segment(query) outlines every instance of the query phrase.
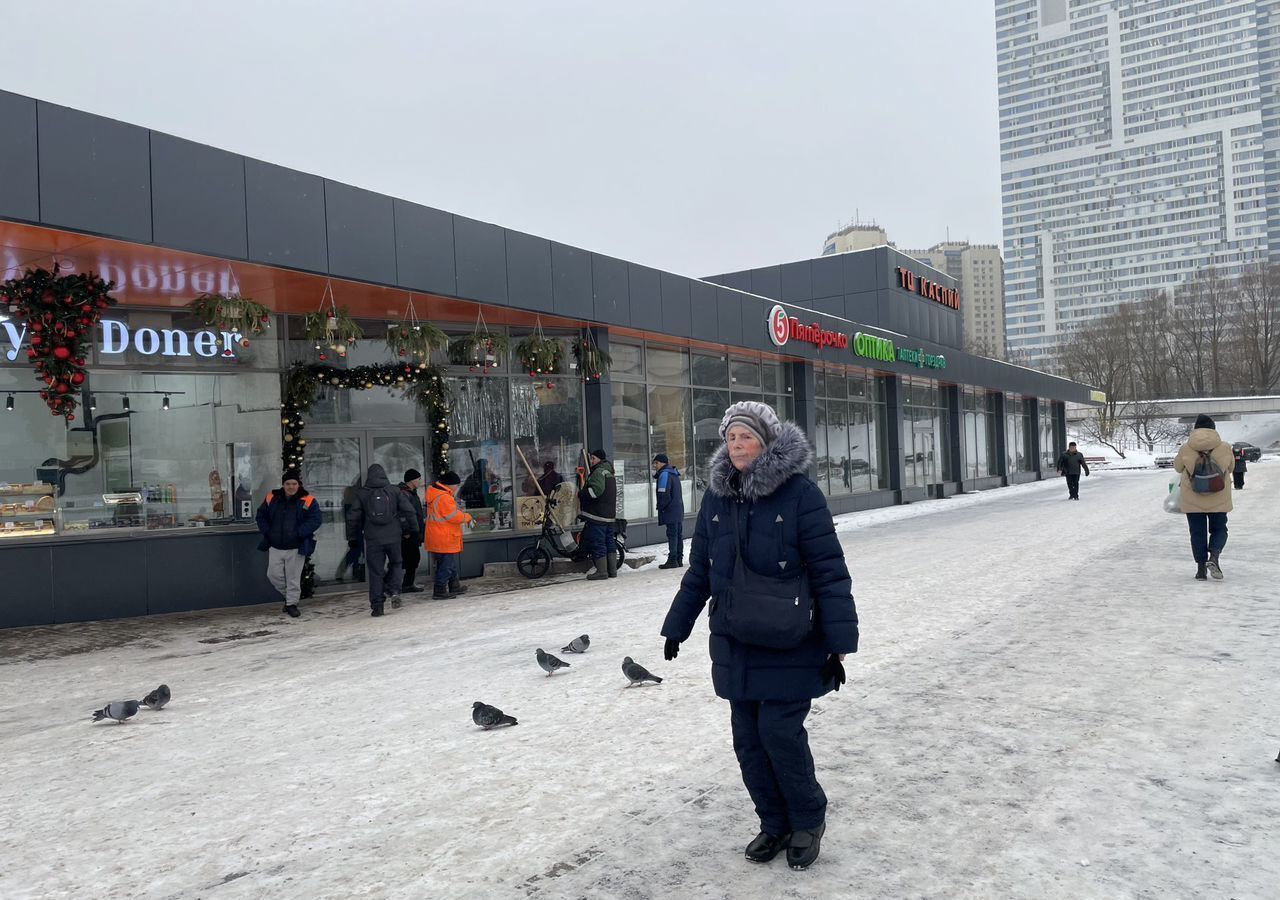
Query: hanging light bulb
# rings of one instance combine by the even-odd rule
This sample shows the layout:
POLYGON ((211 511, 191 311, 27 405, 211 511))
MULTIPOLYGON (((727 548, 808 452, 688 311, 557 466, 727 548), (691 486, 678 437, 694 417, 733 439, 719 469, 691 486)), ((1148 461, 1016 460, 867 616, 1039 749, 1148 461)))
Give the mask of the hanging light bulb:
POLYGON ((170 409, 170 399, 169 395, 165 394, 162 400, 162 410, 167 411, 170 409))
POLYGON ((7 398, 5 407, 6 411, 13 411, 15 406, 15 399, 12 393, 10 393, 7 398))
POLYGON ((122 401, 123 410, 127 412, 130 410, 130 403, 128 395, 124 395, 122 401))

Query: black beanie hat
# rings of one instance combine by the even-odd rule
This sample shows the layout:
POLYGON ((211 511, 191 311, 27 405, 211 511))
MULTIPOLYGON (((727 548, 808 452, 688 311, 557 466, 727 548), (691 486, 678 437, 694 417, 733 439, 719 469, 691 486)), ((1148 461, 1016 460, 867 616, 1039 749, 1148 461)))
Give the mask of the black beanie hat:
POLYGON ((659 453, 654 456, 653 461, 654 462, 665 464, 669 464, 669 459, 667 455, 663 453, 659 453))
POLYGON ((407 483, 422 477, 421 472, 413 468, 409 468, 404 473, 403 481, 407 483))
POLYGON ((461 479, 454 471, 446 471, 438 480, 439 484, 448 486, 461 484, 461 479))
POLYGON ((1214 420, 1206 414, 1199 414, 1196 419, 1193 427, 1197 429, 1203 428, 1208 429, 1215 429, 1216 427, 1214 420))
POLYGON ((598 449, 590 451, 590 455, 602 461, 607 461, 608 457, 603 449, 598 449))
POLYGON ((298 482, 301 487, 302 481, 300 475, 300 471, 296 469, 288 469, 283 474, 281 481, 282 485, 285 481, 294 480, 298 482))

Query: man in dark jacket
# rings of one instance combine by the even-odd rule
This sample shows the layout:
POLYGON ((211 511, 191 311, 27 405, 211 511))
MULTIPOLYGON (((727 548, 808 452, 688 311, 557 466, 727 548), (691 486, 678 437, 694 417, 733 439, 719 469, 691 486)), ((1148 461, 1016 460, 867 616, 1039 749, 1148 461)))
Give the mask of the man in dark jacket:
POLYGON ((615 476, 604 450, 593 450, 589 457, 590 471, 586 476, 578 495, 581 516, 585 523, 582 539, 583 544, 589 548, 595 569, 587 575, 587 580, 600 580, 617 576, 617 558, 614 550, 617 494, 615 476))
POLYGON ((1239 490, 1244 489, 1245 483, 1245 475, 1247 471, 1247 447, 1233 447, 1234 463, 1234 467, 1232 471, 1234 485, 1234 489, 1239 490))
POLYGON ((1078 451, 1076 442, 1070 442, 1067 450, 1058 460, 1057 469, 1066 479, 1069 492, 1069 500, 1079 500, 1079 487, 1081 470, 1086 477, 1090 474, 1084 455, 1078 451))
POLYGON ((404 569, 403 582, 401 588, 402 593, 419 593, 424 589, 413 582, 421 560, 421 540, 426 521, 422 500, 418 492, 422 482, 422 475, 418 470, 411 468, 404 473, 403 481, 397 486, 408 498, 415 511, 417 526, 416 532, 406 530, 402 535, 401 550, 404 569))
POLYGON ((299 617, 298 602, 300 598, 302 573, 306 559, 316 549, 314 536, 322 524, 321 510, 313 497, 302 487, 299 474, 295 469, 283 473, 282 487, 271 492, 257 510, 256 523, 263 537, 259 547, 268 553, 267 577, 284 598, 283 611, 292 617, 299 617))
POLYGON ((358 491, 358 502, 348 511, 346 523, 349 538, 362 530, 364 535, 371 615, 376 617, 384 614, 384 602, 389 596, 393 609, 401 606, 400 593, 403 577, 403 562, 401 552, 402 535, 407 532, 417 534, 416 540, 422 540, 417 515, 407 495, 391 484, 382 465, 374 464, 368 468, 364 484, 358 491))
POLYGON ((550 496, 556 487, 565 480, 556 470, 554 461, 548 460, 543 463, 543 474, 539 477, 538 482, 543 496, 550 496))
POLYGON ((659 569, 683 568, 683 532, 684 504, 679 470, 671 465, 667 454, 656 454, 653 463, 655 472, 658 524, 665 525, 669 547, 668 560, 658 567, 659 569))
POLYGON ((814 454, 804 433, 792 423, 780 423, 771 407, 756 401, 743 401, 728 408, 719 430, 725 441, 710 460, 708 490, 703 499, 692 544, 690 563, 663 625, 667 660, 677 657, 679 644, 688 639, 708 599, 712 680, 716 694, 730 702, 733 743, 745 783, 761 821, 760 834, 746 847, 746 859, 765 863, 785 849, 791 868, 805 868, 817 858, 825 825, 826 796, 818 782, 803 723, 813 700, 844 683, 843 654, 857 652, 859 632, 850 576, 824 495, 806 474, 814 454), (813 614, 810 631, 790 650, 759 646, 736 637, 731 619, 738 561, 743 565, 742 577, 758 587, 797 572, 805 573, 813 614))

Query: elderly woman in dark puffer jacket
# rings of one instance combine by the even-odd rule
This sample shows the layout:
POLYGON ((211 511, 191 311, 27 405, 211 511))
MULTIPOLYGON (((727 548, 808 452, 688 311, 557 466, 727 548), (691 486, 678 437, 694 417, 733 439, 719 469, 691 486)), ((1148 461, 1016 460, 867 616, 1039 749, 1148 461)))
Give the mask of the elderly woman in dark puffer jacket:
POLYGON ((730 702, 733 743, 744 781, 760 819, 760 832, 744 851, 748 860, 767 863, 785 848, 791 868, 805 869, 817 859, 825 827, 826 797, 817 780, 804 722, 813 700, 844 683, 843 655, 857 651, 858 625, 851 590, 851 580, 825 498, 806 473, 814 454, 803 432, 792 423, 780 423, 774 411, 762 402, 743 401, 728 408, 719 429, 726 442, 711 459, 708 494, 703 499, 692 544, 690 564, 662 628, 668 660, 675 657, 708 600, 713 684, 716 694, 730 702), (746 577, 754 584, 804 570, 813 602, 813 627, 798 645, 784 650, 746 643, 731 635, 725 609, 730 605, 740 540, 746 577))

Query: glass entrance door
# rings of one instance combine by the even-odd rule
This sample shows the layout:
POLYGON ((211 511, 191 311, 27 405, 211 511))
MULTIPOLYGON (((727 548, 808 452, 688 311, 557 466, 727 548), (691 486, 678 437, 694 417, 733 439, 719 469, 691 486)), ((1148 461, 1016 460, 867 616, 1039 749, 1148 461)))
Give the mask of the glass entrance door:
POLYGON ((430 477, 426 460, 427 436, 411 430, 339 428, 309 428, 302 476, 304 485, 320 504, 323 523, 316 536, 317 548, 312 557, 317 586, 354 581, 357 572, 363 569, 363 542, 356 548, 348 548, 345 523, 346 508, 356 502, 355 491, 363 485, 368 466, 375 463, 383 466, 392 485, 399 483, 407 469, 414 468, 430 477))

